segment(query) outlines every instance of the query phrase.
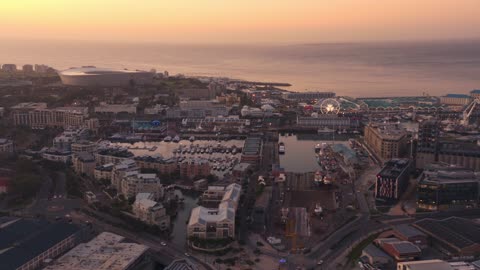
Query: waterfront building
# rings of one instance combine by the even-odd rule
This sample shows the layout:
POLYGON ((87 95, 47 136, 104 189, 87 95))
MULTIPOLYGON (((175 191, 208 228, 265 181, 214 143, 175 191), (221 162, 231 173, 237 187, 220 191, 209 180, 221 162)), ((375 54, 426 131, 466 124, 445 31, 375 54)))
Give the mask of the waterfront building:
POLYGON ((14 145, 13 141, 8 139, 2 138, 0 138, 0 153, 7 153, 9 154, 14 152, 14 145))
POLYGON ((88 107, 61 107, 50 109, 48 109, 46 103, 21 103, 10 108, 13 124, 17 126, 27 126, 34 129, 42 129, 48 127, 79 128, 85 126, 85 121, 88 117, 88 107))
POLYGON ((470 95, 472 99, 476 99, 480 98, 480 89, 474 89, 476 90, 472 90, 470 93, 470 95))
POLYGON ((71 144, 71 149, 72 153, 76 153, 83 152, 93 153, 96 151, 97 147, 97 143, 91 141, 79 139, 71 144))
POLYGON ((389 124, 383 124, 371 123, 365 127, 364 134, 365 142, 370 149, 373 150, 378 157, 383 160, 387 160, 393 158, 399 158, 403 157, 406 151, 406 147, 408 139, 406 131, 397 125, 389 124))
POLYGON ((153 266, 147 255, 148 247, 144 245, 139 244, 128 241, 122 236, 107 232, 102 232, 89 242, 80 244, 56 260, 50 265, 43 270, 82 270, 101 269, 122 270, 149 269, 153 266))
POLYGON ((178 108, 169 108, 166 112, 166 117, 169 118, 179 119, 182 118, 200 118, 211 117, 228 116, 228 108, 215 100, 181 100, 178 108))
POLYGON ((441 220, 426 218, 415 222, 412 225, 429 236, 429 238, 431 245, 449 257, 453 257, 464 256, 473 258, 480 253, 480 226, 474 221, 467 219, 456 217, 451 217, 441 220))
POLYGON ((381 170, 377 175, 375 185, 375 198, 378 200, 390 202, 398 200, 401 196, 407 187, 409 182, 411 167, 411 161, 408 159, 391 159, 385 163, 383 168, 381 170))
POLYGON ((41 268, 47 260, 54 259, 77 245, 81 239, 81 229, 76 225, 56 222, 52 223, 42 220, 18 218, 8 218, 0 220, 0 245, 2 252, 0 252, 0 268, 3 270, 33 270, 41 268))
POLYGON ((287 92, 282 95, 283 98, 287 100, 296 101, 311 101, 324 99, 329 98, 333 98, 335 97, 335 93, 331 92, 287 92))
POLYGON ((125 149, 107 148, 104 149, 97 150, 99 151, 95 154, 94 153, 97 164, 100 165, 110 163, 117 164, 123 162, 121 161, 132 159, 135 155, 129 151, 125 149))
POLYGON ((74 170, 77 174, 84 174, 88 176, 94 176, 94 172, 95 166, 96 164, 94 155, 90 153, 86 152, 79 152, 74 154, 73 153, 73 157, 72 161, 74 170))
POLYGON ((143 156, 138 156, 134 158, 137 166, 138 167, 142 169, 151 169, 155 170, 160 174, 171 174, 175 172, 178 168, 177 164, 174 159, 164 159, 163 157, 143 156))
POLYGON ((158 226, 161 230, 165 230, 169 229, 170 223, 170 217, 166 214, 166 210, 162 204, 154 200, 154 194, 150 193, 138 193, 135 198, 136 198, 133 204, 132 210, 135 216, 142 221, 150 225, 154 225, 158 226))
POLYGON ((136 114, 137 110, 137 105, 135 104, 108 104, 104 102, 101 102, 99 106, 95 106, 94 108, 94 112, 98 114, 108 114, 115 115, 121 113, 136 114))
POLYGON ((250 136, 245 140, 241 158, 241 163, 248 163, 254 166, 258 166, 261 162, 262 158, 263 146, 263 141, 261 137, 259 136, 250 136))
POLYGON ((471 96, 463 94, 448 94, 445 96, 441 96, 440 99, 440 103, 443 104, 448 105, 461 106, 468 105, 472 100, 471 96))
POLYGON ((86 129, 67 129, 53 139, 53 147, 60 150, 65 151, 72 151, 71 146, 73 143, 85 138, 88 134, 88 130, 86 129))
POLYGON ((112 163, 107 163, 109 164, 100 165, 94 168, 94 178, 97 180, 107 180, 111 181, 112 177, 112 171, 115 165, 112 163))
POLYGON ((133 198, 139 193, 149 193, 153 194, 153 198, 156 200, 163 197, 164 190, 159 178, 154 174, 144 174, 137 172, 127 173, 121 180, 121 187, 119 191, 122 194, 127 198, 133 198))
POLYGON ((16 72, 17 70, 17 66, 14 64, 3 64, 2 67, 2 71, 7 72, 16 72))
POLYGON ((205 159, 201 158, 188 158, 179 163, 180 175, 182 178, 186 178, 191 179, 198 177, 207 176, 210 174, 211 169, 209 161, 205 159))
POLYGON ((97 68, 93 66, 85 66, 78 68, 72 68, 58 72, 63 84, 75 86, 103 86, 107 87, 118 86, 145 85, 153 83, 154 72, 150 72, 137 70, 117 69, 97 68))
POLYGON ((48 160, 62 163, 67 164, 71 163, 72 159, 72 153, 69 151, 65 150, 61 150, 54 148, 47 148, 42 154, 42 158, 48 160))
POLYGON ((24 66, 23 64, 22 71, 25 73, 32 73, 34 72, 33 65, 29 64, 25 64, 24 66))
POLYGON ((111 185, 117 189, 118 192, 121 188, 121 185, 122 179, 128 175, 134 174, 138 173, 138 169, 139 169, 136 163, 133 159, 126 159, 114 165, 111 171, 111 185))
POLYGON ((430 210, 444 210, 454 208, 465 208, 478 207, 480 196, 479 192, 480 186, 480 179, 472 170, 457 166, 443 163, 434 163, 429 165, 425 166, 424 170, 418 179, 417 192, 417 207, 421 209, 430 210))
POLYGON ((194 237, 204 239, 210 239, 235 238, 235 216, 241 192, 241 186, 237 184, 231 184, 221 190, 217 189, 218 191, 224 193, 217 208, 208 208, 201 206, 197 207, 192 210, 187 229, 188 237, 194 237))
POLYGON ((416 154, 416 168, 423 169, 431 163, 441 162, 471 169, 475 171, 480 171, 480 147, 476 141, 470 141, 460 140, 456 138, 446 138, 440 137, 440 129, 438 121, 428 121, 420 125, 418 136, 418 142, 416 154))
POLYGON ((407 261, 414 260, 421 255, 421 249, 413 243, 407 241, 403 241, 396 238, 377 238, 374 242, 386 253, 392 257, 397 261, 407 261))

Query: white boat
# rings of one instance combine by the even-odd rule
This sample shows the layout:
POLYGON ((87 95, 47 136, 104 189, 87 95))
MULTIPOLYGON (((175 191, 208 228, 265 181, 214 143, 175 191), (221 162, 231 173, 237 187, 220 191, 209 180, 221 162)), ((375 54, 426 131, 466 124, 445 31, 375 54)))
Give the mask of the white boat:
POLYGON ((172 137, 171 136, 167 136, 164 138, 164 142, 171 142, 172 141, 172 137))
POLYGON ((191 142, 195 141, 195 137, 194 136, 190 136, 189 139, 190 143, 191 142))
POLYGON ((176 135, 173 139, 173 143, 174 142, 178 143, 180 140, 180 136, 176 135))
POLYGON ((315 151, 316 153, 320 152, 320 151, 322 148, 323 147, 319 144, 316 144, 315 147, 315 151))
POLYGON ((284 154, 285 152, 285 144, 282 142, 280 142, 278 148, 279 154, 284 154))

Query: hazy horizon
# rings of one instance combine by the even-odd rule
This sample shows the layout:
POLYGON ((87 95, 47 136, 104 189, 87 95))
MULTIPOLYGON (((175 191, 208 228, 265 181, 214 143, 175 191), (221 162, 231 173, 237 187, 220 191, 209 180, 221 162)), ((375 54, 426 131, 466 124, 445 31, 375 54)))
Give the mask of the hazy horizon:
POLYGON ((28 38, 54 40, 70 39, 91 40, 179 43, 229 43, 233 41, 240 43, 308 43, 401 40, 480 39, 480 3, 476 0, 421 0, 387 0, 383 1, 371 0, 338 0, 334 1, 290 0, 276 1, 272 0, 256 1, 252 0, 234 1, 206 0, 202 1, 190 0, 168 1, 146 0, 104 0, 100 1, 25 0, 4 2, 0 4, 0 16, 2 20, 0 35, 2 39, 28 38))
POLYGON ((142 43, 58 41, 4 41, 0 49, 0 58, 2 63, 29 64, 41 63, 60 69, 90 65, 101 67, 139 69, 147 70, 154 68, 159 71, 167 70, 172 74, 180 73, 192 76, 218 76, 249 80, 287 82, 293 84, 288 90, 301 91, 333 91, 340 95, 361 96, 380 96, 421 95, 422 91, 434 95, 443 95, 447 93, 465 93, 471 90, 480 88, 478 77, 480 73, 480 41, 445 41, 411 42, 335 43, 283 45, 223 45, 219 44, 209 45, 142 43))

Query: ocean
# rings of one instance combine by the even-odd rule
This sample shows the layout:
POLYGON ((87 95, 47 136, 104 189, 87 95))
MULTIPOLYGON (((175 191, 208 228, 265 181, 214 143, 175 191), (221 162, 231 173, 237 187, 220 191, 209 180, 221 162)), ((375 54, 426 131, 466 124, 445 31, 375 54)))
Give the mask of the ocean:
POLYGON ((88 65, 104 67, 138 69, 163 71, 168 70, 170 74, 178 74, 206 76, 223 76, 238 79, 261 81, 286 82, 293 85, 285 89, 297 91, 333 91, 340 95, 356 97, 385 96, 438 95, 450 93, 467 93, 473 89, 480 88, 480 41, 396 42, 372 43, 341 43, 277 45, 181 45, 146 43, 139 44, 133 43, 96 42, 76 41, 26 41, 0 40, 0 63, 31 64, 46 64, 58 69, 88 65))

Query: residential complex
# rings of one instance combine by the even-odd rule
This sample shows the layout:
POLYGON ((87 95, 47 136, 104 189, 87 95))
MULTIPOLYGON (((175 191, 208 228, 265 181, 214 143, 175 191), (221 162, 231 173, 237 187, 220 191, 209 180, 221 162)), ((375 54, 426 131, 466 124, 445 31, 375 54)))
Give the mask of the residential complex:
POLYGON ((241 187, 237 184, 230 184, 222 190, 218 190, 219 193, 224 193, 220 200, 217 208, 208 208, 201 206, 197 207, 192 210, 188 225, 188 236, 205 239, 235 238, 235 216, 241 192, 241 187))
POLYGON ((170 217, 166 214, 166 210, 162 204, 155 201, 155 196, 151 193, 137 193, 136 197, 132 210, 135 216, 139 219, 148 224, 153 225, 159 226, 161 230, 165 230, 169 229, 170 223, 170 217))

